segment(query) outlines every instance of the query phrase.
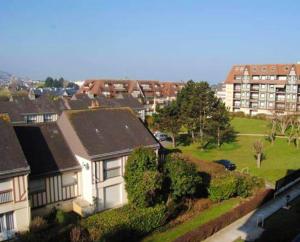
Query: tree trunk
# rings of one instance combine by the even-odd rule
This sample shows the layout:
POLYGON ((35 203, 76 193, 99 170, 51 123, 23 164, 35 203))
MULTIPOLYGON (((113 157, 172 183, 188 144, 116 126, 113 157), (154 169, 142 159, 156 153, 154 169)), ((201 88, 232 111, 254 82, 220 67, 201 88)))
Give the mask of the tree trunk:
POLYGON ((258 153, 257 156, 257 168, 260 168, 261 166, 261 153, 258 153))
POLYGON ((220 129, 218 126, 217 133, 217 144, 220 149, 220 129))
POLYGON ((192 138, 193 144, 195 141, 195 137, 194 130, 191 131, 192 138))
POLYGON ((174 134, 171 135, 173 147, 174 149, 176 146, 176 139, 174 134))

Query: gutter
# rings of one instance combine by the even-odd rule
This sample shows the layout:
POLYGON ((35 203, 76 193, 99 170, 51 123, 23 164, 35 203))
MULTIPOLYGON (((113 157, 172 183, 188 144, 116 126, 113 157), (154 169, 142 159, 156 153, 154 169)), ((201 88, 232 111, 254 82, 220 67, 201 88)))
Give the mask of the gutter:
MULTIPOLYGON (((133 148, 129 148, 127 149, 121 150, 113 152, 111 152, 95 155, 90 156, 90 160, 93 161, 97 161, 106 158, 112 158, 121 155, 129 154, 135 149, 133 148)), ((156 143, 157 144, 155 144, 144 146, 142 147, 151 148, 160 148, 160 145, 156 143)))

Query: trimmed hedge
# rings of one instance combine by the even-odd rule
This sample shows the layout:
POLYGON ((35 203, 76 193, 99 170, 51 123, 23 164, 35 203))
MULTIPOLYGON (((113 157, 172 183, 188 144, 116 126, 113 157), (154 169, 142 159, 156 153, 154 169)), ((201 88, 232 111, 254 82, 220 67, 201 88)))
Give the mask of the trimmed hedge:
POLYGON ((177 242, 188 242, 201 241, 207 238, 235 221, 240 218, 247 214, 253 210, 259 207, 266 202, 270 200, 273 196, 274 190, 270 189, 267 189, 263 191, 256 194, 256 196, 243 203, 230 211, 226 213, 215 219, 180 237, 175 240, 177 242))
POLYGON ((248 175, 241 174, 230 172, 226 176, 222 176, 218 177, 212 179, 211 183, 208 188, 209 196, 210 199, 215 202, 219 202, 223 200, 226 200, 232 197, 238 196, 246 198, 251 195, 254 188, 258 188, 263 187, 264 183, 262 179, 256 177, 252 177, 248 175))
POLYGON ((91 216, 87 218, 82 221, 82 226, 87 229, 91 237, 92 241, 133 241, 138 239, 143 235, 164 224, 166 216, 166 205, 158 205, 154 207, 144 208, 138 208, 128 205, 121 208, 105 211, 91 216))

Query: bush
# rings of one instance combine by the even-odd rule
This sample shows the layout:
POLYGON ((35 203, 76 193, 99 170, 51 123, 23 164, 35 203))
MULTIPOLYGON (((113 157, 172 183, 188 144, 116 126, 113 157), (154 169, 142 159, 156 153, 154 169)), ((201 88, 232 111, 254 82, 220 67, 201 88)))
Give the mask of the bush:
POLYGON ((132 154, 128 158, 125 169, 125 173, 124 177, 125 181, 125 187, 127 192, 129 203, 139 207, 147 207, 155 204, 162 186, 162 175, 158 171, 157 162, 157 158, 155 153, 152 149, 146 148, 141 147, 134 150, 132 154))
POLYGON ((35 232, 37 232, 46 228, 47 227, 47 223, 45 219, 39 216, 37 216, 33 218, 30 224, 30 231, 35 232))
POLYGON ((171 194, 174 199, 178 199, 187 196, 191 196, 195 194, 197 189, 197 186, 200 185, 202 180, 200 175, 197 172, 196 167, 194 163, 189 163, 185 160, 178 156, 179 155, 168 155, 164 167, 165 175, 167 180, 166 182, 169 187, 171 194))
POLYGON ((154 207, 144 208, 138 208, 128 205, 121 208, 102 212, 91 216, 83 220, 82 223, 83 227, 87 229, 93 241, 130 241, 137 240, 141 236, 145 234, 162 225, 165 221, 166 209, 166 205, 158 205, 154 207))
POLYGON ((64 225, 72 223, 76 223, 77 222, 77 218, 75 214, 69 213, 69 212, 67 213, 59 209, 57 211, 56 209, 55 219, 58 224, 62 224, 64 225))
POLYGON ((208 189, 210 199, 215 202, 220 202, 220 201, 228 199, 236 195, 237 187, 237 178, 233 175, 228 175, 226 176, 219 177, 213 179, 208 189))
POLYGON ((78 226, 74 227, 73 227, 70 232, 70 242, 89 242, 91 241, 86 231, 82 228, 78 226))
POLYGON ((240 111, 236 112, 232 112, 230 113, 232 117, 238 117, 242 118, 246 117, 246 114, 244 112, 240 111))
POLYGON ((228 199, 235 196, 239 196, 245 198, 252 195, 252 191, 256 188, 260 188, 264 186, 264 180, 256 177, 252 177, 248 175, 236 173, 232 173, 229 175, 218 177, 213 179, 208 189, 209 193, 209 198, 213 201, 217 202, 228 199))

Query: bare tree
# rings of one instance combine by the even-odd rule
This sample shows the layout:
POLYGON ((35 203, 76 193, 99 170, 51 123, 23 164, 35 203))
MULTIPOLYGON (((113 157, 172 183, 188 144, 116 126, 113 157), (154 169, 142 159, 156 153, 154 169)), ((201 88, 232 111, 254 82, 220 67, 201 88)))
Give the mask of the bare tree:
POLYGON ((285 135, 286 131, 288 128, 290 124, 291 120, 291 115, 286 114, 288 115, 283 115, 277 116, 278 124, 279 131, 281 135, 285 135))
POLYGON ((261 163, 263 154, 263 145, 262 141, 258 140, 254 142, 253 146, 257 162, 257 168, 260 168, 261 167, 261 163))
POLYGON ((268 139, 271 143, 273 145, 275 141, 276 135, 276 130, 278 121, 276 113, 273 113, 273 115, 271 119, 271 128, 270 132, 268 136, 268 139))

